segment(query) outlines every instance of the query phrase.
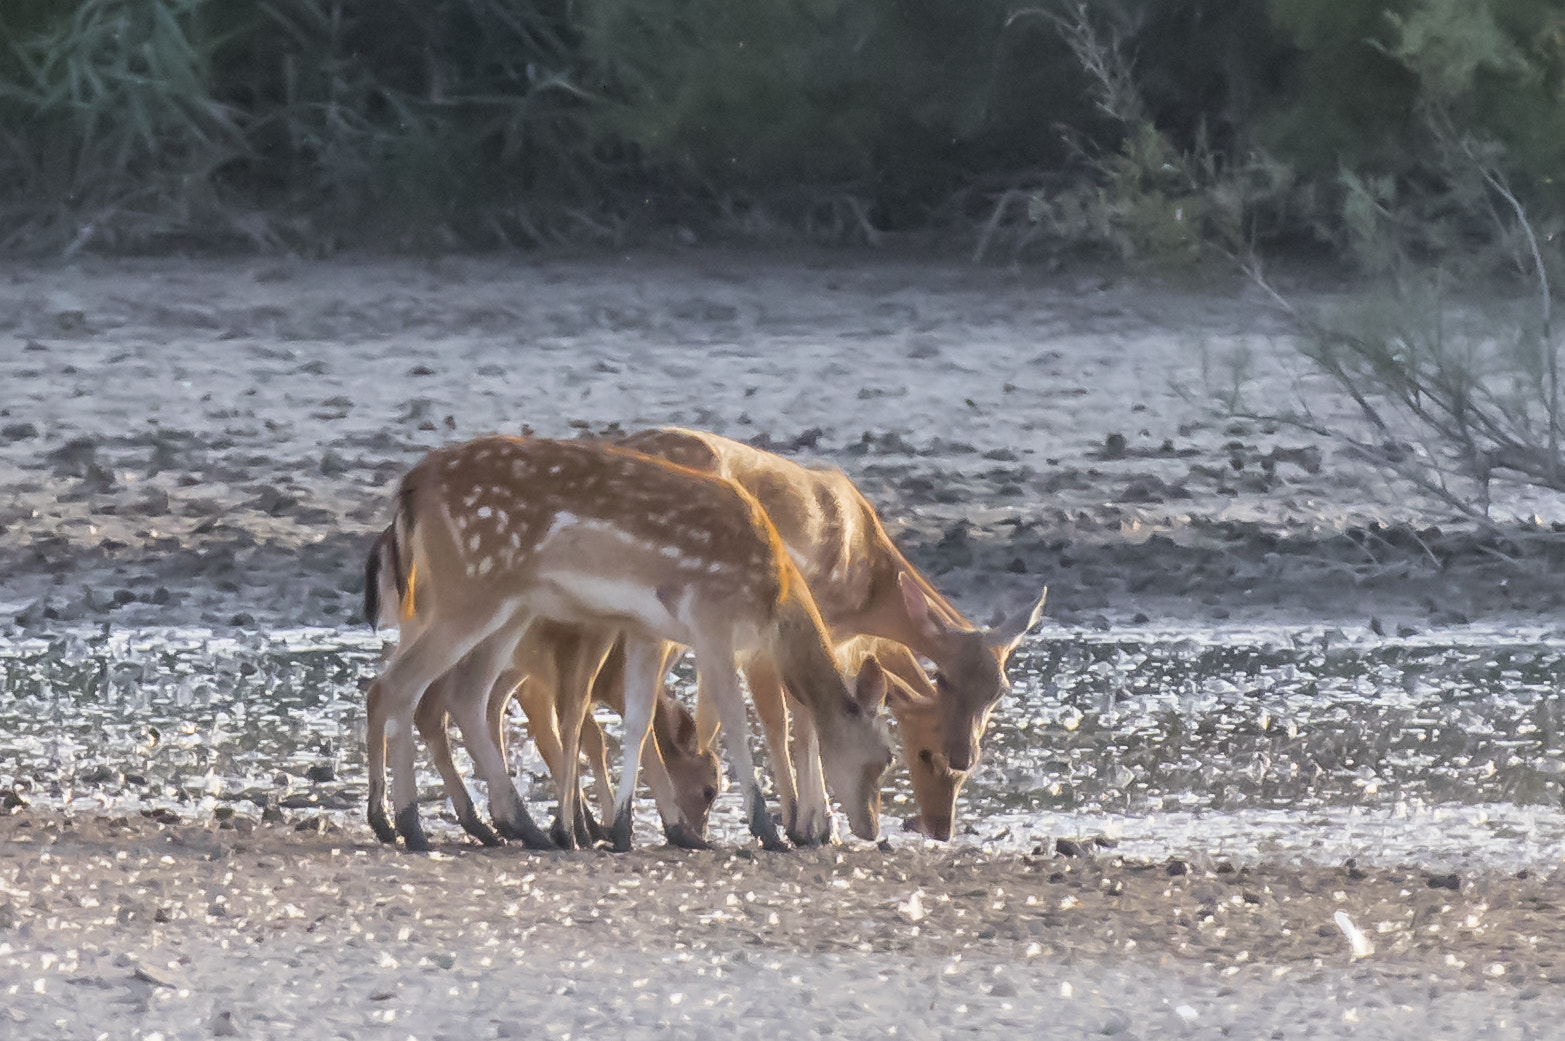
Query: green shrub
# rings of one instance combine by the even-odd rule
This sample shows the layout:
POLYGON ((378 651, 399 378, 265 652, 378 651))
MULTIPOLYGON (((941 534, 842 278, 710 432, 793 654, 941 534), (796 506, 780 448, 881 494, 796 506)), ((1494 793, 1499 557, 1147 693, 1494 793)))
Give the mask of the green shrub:
POLYGON ((214 0, 87 0, 72 4, 22 1, 1 11, 0 122, 0 248, 73 243, 122 248, 204 228, 222 210, 215 188, 216 173, 245 150, 240 113, 216 101, 211 92, 213 57, 221 42, 208 23, 214 0))
POLYGON ((1179 270, 1215 251, 1226 258, 1238 255, 1298 198, 1291 170, 1259 153, 1240 155, 1213 147, 1203 126, 1195 127, 1189 148, 1183 148, 1154 119, 1121 37, 1096 25, 1094 12, 1084 2, 1051 17, 1091 82, 1091 94, 1100 113, 1117 129, 1118 139, 1110 149, 1084 138, 1079 144, 1083 175, 1058 188, 1034 194, 1028 214, 1064 245, 1107 250, 1123 261, 1179 270))
POLYGON ((592 159, 583 147, 580 120, 586 99, 573 80, 574 42, 564 2, 525 0, 294 0, 256 5, 252 22, 227 51, 223 94, 257 115, 248 135, 251 151, 241 173, 251 190, 274 206, 309 215, 330 229, 368 229, 383 239, 473 241, 513 234, 538 235, 534 217, 551 203, 577 200, 591 191, 592 159))
POLYGON ((1033 154, 1042 134, 1029 139, 1011 118, 1018 107, 997 110, 998 75, 1038 66, 1019 59, 1014 47, 1033 38, 1003 44, 1008 5, 1000 0, 783 0, 767 4, 737 4, 714 0, 587 0, 582 6, 584 49, 600 93, 611 100, 599 123, 607 137, 631 143, 649 167, 717 196, 764 196, 802 187, 846 191, 874 198, 878 223, 892 227, 923 223, 932 207, 948 198, 971 168, 1004 155, 1033 154))

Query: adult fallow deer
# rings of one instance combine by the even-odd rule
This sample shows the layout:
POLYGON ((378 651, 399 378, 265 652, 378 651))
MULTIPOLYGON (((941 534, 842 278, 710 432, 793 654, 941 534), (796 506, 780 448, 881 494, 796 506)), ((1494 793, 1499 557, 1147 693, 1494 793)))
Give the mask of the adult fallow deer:
MULTIPOLYGON (((865 634, 898 642, 935 664, 933 696, 889 703, 902 729, 904 759, 913 773, 922 830, 932 838, 949 839, 959 790, 979 760, 981 739, 992 711, 1009 689, 1005 666, 1023 636, 1040 621, 1047 589, 1035 604, 991 630, 978 629, 930 584, 893 544, 874 508, 842 472, 808 467, 728 438, 678 427, 639 432, 617 442, 621 446, 734 480, 760 502, 804 578, 835 643, 865 634)), ((766 734, 786 821, 796 841, 820 841, 829 835, 829 812, 815 767, 807 719, 795 729, 792 758, 801 773, 797 778, 789 765, 788 724, 783 680, 761 660, 745 671, 766 734)), ((697 712, 706 730, 715 723, 697 712)))
MULTIPOLYGON (((891 760, 889 743, 876 714, 886 695, 884 674, 867 658, 852 691, 838 673, 817 606, 770 520, 753 498, 731 481, 611 446, 491 436, 433 452, 403 478, 397 496, 392 540, 408 574, 402 597, 422 626, 399 646, 379 679, 390 763, 395 826, 409 849, 427 849, 415 798, 412 723, 425 689, 465 659, 470 681, 449 686, 445 703, 467 737, 482 730, 471 722, 487 711, 493 686, 526 630, 541 619, 583 627, 595 637, 561 684, 562 771, 556 778, 562 821, 575 820, 577 742, 589 684, 619 631, 624 637, 625 749, 611 832, 616 849, 629 848, 631 800, 669 641, 695 651, 701 701, 715 707, 744 796, 751 831, 770 849, 782 846, 764 803, 748 747, 746 717, 734 664, 736 655, 772 665, 818 731, 825 784, 842 803, 854 833, 869 839, 878 835, 879 781, 891 760)), ((476 760, 491 792, 514 794, 499 755, 476 760)))

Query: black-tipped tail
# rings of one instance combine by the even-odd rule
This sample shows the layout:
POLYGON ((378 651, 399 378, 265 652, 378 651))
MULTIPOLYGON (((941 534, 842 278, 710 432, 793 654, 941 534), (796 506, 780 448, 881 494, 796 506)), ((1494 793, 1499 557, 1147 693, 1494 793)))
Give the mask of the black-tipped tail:
POLYGON ((373 630, 377 629, 380 616, 380 575, 382 548, 391 543, 391 531, 388 527, 373 543, 366 559, 363 607, 365 619, 373 630))

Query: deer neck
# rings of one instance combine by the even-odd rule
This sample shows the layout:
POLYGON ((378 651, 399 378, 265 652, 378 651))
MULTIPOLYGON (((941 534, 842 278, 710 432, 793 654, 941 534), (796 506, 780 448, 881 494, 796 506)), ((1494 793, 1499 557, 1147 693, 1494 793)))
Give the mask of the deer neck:
POLYGON ((865 550, 873 556, 869 592, 852 616, 835 619, 835 631, 843 636, 861 634, 885 638, 905 645, 922 656, 938 663, 949 654, 942 635, 916 623, 909 615, 903 595, 898 586, 898 576, 904 574, 922 590, 928 603, 931 615, 949 629, 971 632, 975 627, 926 580, 887 539, 883 538, 879 547, 865 550))
POLYGON ((819 728, 830 732, 843 714, 847 692, 834 655, 825 637, 821 618, 802 581, 796 580, 788 584, 777 606, 770 650, 780 674, 789 692, 809 709, 819 728))

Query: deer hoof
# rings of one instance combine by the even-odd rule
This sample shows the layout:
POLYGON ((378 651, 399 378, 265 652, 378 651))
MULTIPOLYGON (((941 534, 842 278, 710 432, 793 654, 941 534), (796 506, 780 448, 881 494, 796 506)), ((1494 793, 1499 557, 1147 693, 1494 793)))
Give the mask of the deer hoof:
POLYGON ((665 824, 664 829, 666 838, 670 845, 678 848, 692 850, 712 850, 712 845, 699 835, 688 822, 681 821, 676 824, 665 824))
POLYGON ((429 852, 431 847, 422 827, 419 817, 416 802, 399 812, 396 817, 396 830, 403 838, 404 848, 410 852, 429 852))

